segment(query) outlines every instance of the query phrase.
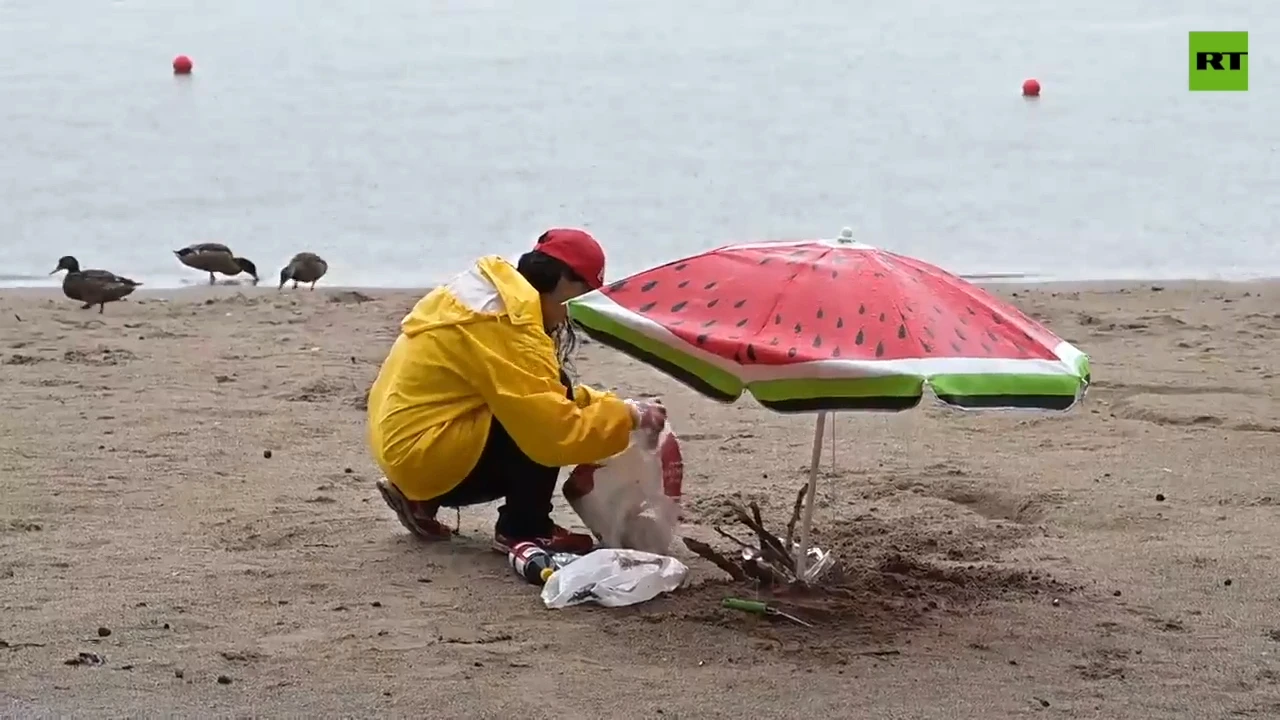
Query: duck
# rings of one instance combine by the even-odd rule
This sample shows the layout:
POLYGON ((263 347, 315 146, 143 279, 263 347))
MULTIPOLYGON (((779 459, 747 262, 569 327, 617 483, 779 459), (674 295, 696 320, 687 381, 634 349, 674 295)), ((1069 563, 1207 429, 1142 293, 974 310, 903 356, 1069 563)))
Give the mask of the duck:
POLYGON ((99 314, 103 313, 107 302, 119 301, 132 293, 141 283, 104 270, 94 269, 82 270, 77 259, 72 256, 63 256, 50 276, 66 269, 67 273, 63 280, 62 288, 64 293, 68 298, 84 303, 80 309, 88 309, 95 305, 99 305, 99 314))
POLYGON ((197 243, 173 252, 181 263, 189 267, 209 272, 210 285, 216 284, 215 272, 230 276, 234 276, 242 272, 251 275, 255 286, 259 281, 255 264, 243 257, 238 257, 225 245, 218 243, 197 243))
POLYGON ((327 262, 317 255, 310 252, 300 252, 293 257, 287 266, 280 271, 280 283, 278 289, 282 289, 286 282, 292 280, 294 290, 298 287, 299 282, 309 283, 314 291, 315 283, 326 274, 328 267, 327 262))

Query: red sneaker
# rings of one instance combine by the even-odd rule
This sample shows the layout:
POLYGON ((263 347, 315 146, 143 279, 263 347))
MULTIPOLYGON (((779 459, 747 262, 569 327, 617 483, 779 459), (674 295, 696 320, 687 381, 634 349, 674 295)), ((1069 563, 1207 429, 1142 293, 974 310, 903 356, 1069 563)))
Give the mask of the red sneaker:
POLYGON ((393 485, 383 477, 375 483, 384 501, 396 514, 401 524, 415 536, 422 540, 431 541, 448 540, 455 534, 454 530, 434 519, 440 506, 427 502, 409 500, 393 485))
POLYGON ((595 542, 591 535, 572 532, 562 527, 554 525, 550 537, 526 538, 509 537, 495 530, 492 546, 496 552, 505 553, 510 553, 512 547, 523 542, 531 542, 551 553, 570 553, 580 555, 586 554, 594 550, 595 542))

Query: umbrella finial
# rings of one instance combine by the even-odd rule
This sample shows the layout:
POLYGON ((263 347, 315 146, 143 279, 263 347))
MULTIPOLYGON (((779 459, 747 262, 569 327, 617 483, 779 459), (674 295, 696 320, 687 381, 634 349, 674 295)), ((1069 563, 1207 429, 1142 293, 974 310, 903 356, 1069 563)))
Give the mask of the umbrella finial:
POLYGON ((851 244, 853 241, 853 233, 852 228, 846 227, 841 230, 838 242, 845 244, 851 244))

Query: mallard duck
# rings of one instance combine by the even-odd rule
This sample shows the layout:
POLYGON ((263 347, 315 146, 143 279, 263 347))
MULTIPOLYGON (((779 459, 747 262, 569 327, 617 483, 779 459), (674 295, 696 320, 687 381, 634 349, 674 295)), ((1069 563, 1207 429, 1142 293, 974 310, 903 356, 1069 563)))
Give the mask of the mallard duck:
POLYGON ((215 272, 229 276, 233 276, 243 272, 252 276, 255 286, 259 280, 255 265, 250 261, 242 257, 236 257, 228 247, 219 243, 198 243, 173 252, 185 266, 208 272, 210 277, 210 285, 216 284, 215 272))
POLYGON ((81 270, 77 259, 72 256, 65 256, 60 259, 56 268, 49 274, 52 275, 63 270, 67 271, 62 284, 63 293, 69 298, 84 303, 80 309, 88 309, 98 304, 100 315, 104 311, 105 303, 122 300, 142 284, 131 279, 115 275, 108 271, 95 269, 81 270))
POLYGON ((317 255, 309 252, 300 252, 293 257, 288 265, 280 271, 280 283, 278 289, 283 288, 286 282, 292 280, 294 289, 298 288, 298 283, 310 283, 313 291, 316 282, 327 273, 327 262, 317 255))

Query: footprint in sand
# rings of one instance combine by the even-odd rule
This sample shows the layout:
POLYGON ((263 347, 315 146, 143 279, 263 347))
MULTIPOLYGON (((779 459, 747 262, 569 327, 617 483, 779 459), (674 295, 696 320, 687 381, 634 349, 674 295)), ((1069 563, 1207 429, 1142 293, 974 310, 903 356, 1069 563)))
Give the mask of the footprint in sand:
POLYGON ((1142 421, 1169 427, 1196 427, 1217 428, 1245 432, 1280 432, 1280 409, 1273 399, 1259 394, 1228 392, 1187 393, 1180 397, 1173 392, 1131 394, 1113 403, 1112 412, 1115 417, 1142 421))
POLYGON ((86 351, 82 350, 69 350, 64 352, 62 360, 64 363, 71 364, 97 366, 114 366, 123 365, 137 359, 136 355, 130 351, 122 349, 100 346, 95 349, 86 351))

